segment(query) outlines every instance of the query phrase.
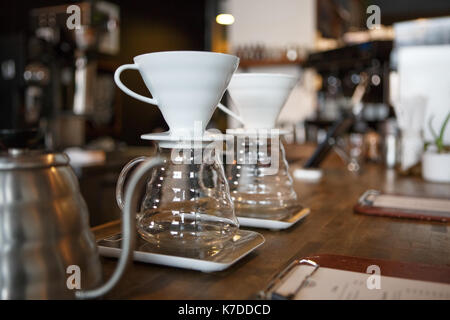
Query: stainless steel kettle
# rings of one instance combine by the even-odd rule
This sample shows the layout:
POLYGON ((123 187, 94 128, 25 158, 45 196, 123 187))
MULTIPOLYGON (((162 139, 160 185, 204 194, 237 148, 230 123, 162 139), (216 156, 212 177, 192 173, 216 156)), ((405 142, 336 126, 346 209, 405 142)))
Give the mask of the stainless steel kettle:
POLYGON ((122 228, 123 250, 114 274, 105 284, 96 289, 101 284, 101 266, 94 237, 89 228, 87 207, 80 193, 78 182, 70 166, 68 157, 62 154, 22 149, 9 149, 0 156, 0 299, 51 299, 96 298, 106 293, 118 282, 131 256, 135 237, 135 215, 131 213, 123 218, 122 228), (71 289, 68 279, 79 266, 81 290, 71 289))

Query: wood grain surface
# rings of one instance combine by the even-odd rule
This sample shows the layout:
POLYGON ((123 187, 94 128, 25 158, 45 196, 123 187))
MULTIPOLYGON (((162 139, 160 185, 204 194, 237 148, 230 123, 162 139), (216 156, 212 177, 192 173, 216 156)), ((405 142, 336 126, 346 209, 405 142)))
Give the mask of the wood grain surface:
MULTIPOLYGON (((295 189, 303 203, 311 208, 311 214, 298 224, 284 231, 276 231, 254 230, 263 234, 267 243, 225 271, 209 274, 135 262, 130 266, 117 287, 105 297, 115 299, 251 299, 256 297, 257 292, 265 287, 269 281, 291 261, 296 258, 326 253, 330 254, 347 255, 372 259, 382 259, 450 267, 450 236, 448 223, 431 222, 394 218, 368 216, 354 213, 353 208, 359 196, 368 189, 377 189, 385 192, 411 195, 450 198, 450 184, 427 183, 418 177, 401 177, 379 165, 365 165, 362 175, 355 175, 347 171, 341 163, 326 161, 323 179, 318 183, 295 181, 295 189)), ((93 229, 97 239, 115 233, 120 229, 117 221, 93 229)), ((105 277, 109 277, 115 268, 116 260, 101 258, 105 277)), ((292 171, 301 164, 291 164, 292 171)))

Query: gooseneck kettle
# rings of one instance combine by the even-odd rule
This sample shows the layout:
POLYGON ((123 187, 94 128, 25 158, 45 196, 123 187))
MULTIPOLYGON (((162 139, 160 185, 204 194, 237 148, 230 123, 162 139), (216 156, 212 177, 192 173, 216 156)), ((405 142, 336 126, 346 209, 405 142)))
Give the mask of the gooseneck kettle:
POLYGON ((131 213, 123 217, 122 230, 123 250, 115 271, 109 280, 102 285, 101 266, 95 239, 89 228, 87 206, 80 192, 77 179, 69 164, 69 158, 63 154, 27 149, 36 137, 36 130, 0 130, 0 146, 7 151, 0 152, 0 299, 53 299, 96 298, 106 293, 116 284, 122 275, 131 256, 134 245, 135 215, 131 213), (69 278, 78 271, 78 287, 76 282, 77 278, 69 278))

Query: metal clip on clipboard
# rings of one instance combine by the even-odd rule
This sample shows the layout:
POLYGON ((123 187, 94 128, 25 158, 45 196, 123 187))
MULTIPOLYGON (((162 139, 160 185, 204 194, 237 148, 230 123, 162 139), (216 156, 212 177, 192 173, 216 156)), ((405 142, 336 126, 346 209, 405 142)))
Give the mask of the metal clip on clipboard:
POLYGON ((304 288, 308 281, 320 267, 317 263, 311 260, 305 259, 296 260, 291 263, 270 282, 266 289, 260 292, 258 296, 262 299, 275 300, 293 300, 298 294, 302 288, 304 288), (275 292, 275 291, 281 283, 284 278, 291 272, 293 268, 300 265, 307 265, 315 267, 301 282, 292 292, 286 295, 281 295, 275 292))
POLYGON ((371 190, 367 190, 359 199, 358 202, 359 204, 372 206, 377 196, 381 195, 380 191, 369 189, 371 190))

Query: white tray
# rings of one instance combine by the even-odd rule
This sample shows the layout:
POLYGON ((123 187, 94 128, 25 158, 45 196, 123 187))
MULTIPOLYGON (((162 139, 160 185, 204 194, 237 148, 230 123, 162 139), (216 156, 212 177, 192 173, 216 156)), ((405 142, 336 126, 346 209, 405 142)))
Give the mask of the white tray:
POLYGON ((275 230, 279 230, 286 229, 290 227, 307 216, 310 212, 310 208, 303 208, 299 211, 297 211, 281 219, 267 219, 246 217, 238 216, 238 220, 241 227, 246 227, 261 228, 275 230))
MULTIPOLYGON (((263 244, 265 240, 263 236, 256 232, 244 230, 239 230, 233 238, 224 244, 220 250, 215 249, 191 250, 181 249, 171 251, 170 253, 147 242, 139 237, 137 237, 136 246, 133 257, 135 261, 162 265, 205 272, 221 271, 229 267, 263 244)), ((96 241, 101 256, 119 258, 121 251, 121 233, 96 241)))

